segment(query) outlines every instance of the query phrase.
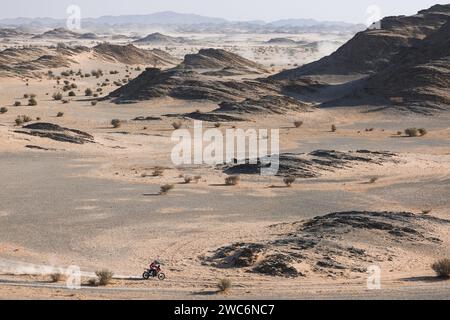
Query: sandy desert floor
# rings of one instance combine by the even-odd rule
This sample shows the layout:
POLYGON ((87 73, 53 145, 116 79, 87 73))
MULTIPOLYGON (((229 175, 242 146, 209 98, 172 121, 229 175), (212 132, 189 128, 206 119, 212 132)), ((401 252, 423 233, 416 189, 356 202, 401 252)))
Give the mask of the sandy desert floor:
MULTIPOLYGON (((217 107, 214 103, 180 101, 167 98, 120 106, 104 100, 94 106, 82 94, 86 88, 96 87, 97 79, 78 79, 77 95, 66 104, 53 100, 55 80, 2 78, 0 82, 0 106, 8 107, 8 112, 0 116, 0 298, 105 299, 115 298, 124 299, 232 299, 236 298, 349 299, 411 299, 450 299, 450 282, 437 280, 430 266, 436 259, 450 256, 450 234, 447 227, 439 231, 443 243, 437 250, 429 251, 420 248, 403 257, 400 252, 393 261, 373 261, 382 269, 382 289, 367 291, 367 274, 350 272, 333 276, 308 272, 307 277, 291 278, 263 276, 237 269, 218 269, 204 263, 202 257, 223 246, 238 242, 256 242, 277 237, 269 227, 275 224, 296 222, 334 212, 354 210, 369 211, 405 211, 419 214, 428 209, 435 218, 450 219, 450 114, 443 113, 436 117, 413 115, 397 117, 395 113, 373 113, 360 106, 254 118, 252 122, 222 124, 221 131, 236 125, 240 128, 280 128, 281 151, 307 153, 320 149, 344 151, 368 150, 395 152, 397 162, 380 165, 363 164, 327 172, 317 179, 300 179, 290 188, 284 188, 280 177, 243 176, 239 186, 222 186, 225 176, 222 171, 203 166, 175 167, 170 160, 173 118, 165 117, 158 121, 131 121, 137 117, 157 117, 200 110, 207 112, 217 107), (94 136, 95 143, 77 145, 18 133, 13 120, 20 115, 87 132, 94 136), (99 269, 108 268, 117 275, 112 284, 105 288, 84 286, 81 290, 70 291, 62 284, 52 284, 48 274, 71 265, 79 265, 84 273, 83 284, 99 269), (165 281, 145 281, 138 279, 151 259, 161 259, 167 277, 165 281), (410 127, 427 128, 427 136, 414 138, 399 137, 396 133, 410 127), (22 101, 25 93, 36 93, 38 105, 13 107, 14 101, 22 101), (234 287, 226 294, 217 294, 216 283, 221 278, 231 279, 234 287), (175 184, 175 189, 165 196, 158 196, 160 185, 175 184), (198 183, 184 184, 181 175, 202 176, 198 183), (152 170, 159 167, 165 168, 163 177, 151 177, 152 170), (114 129, 110 124, 111 119, 120 119, 123 126, 114 129), (304 120, 302 128, 294 128, 293 120, 304 120), (337 132, 329 131, 332 124, 337 126, 337 132), (367 183, 373 177, 377 178, 376 183, 367 183), (55 116, 63 111, 64 117, 55 116)), ((107 75, 113 81, 125 72, 126 66, 80 57, 79 69, 119 70, 119 75, 107 75)), ((192 121, 182 120, 185 127, 192 128, 192 121)), ((132 69, 132 78, 140 73, 132 69)))

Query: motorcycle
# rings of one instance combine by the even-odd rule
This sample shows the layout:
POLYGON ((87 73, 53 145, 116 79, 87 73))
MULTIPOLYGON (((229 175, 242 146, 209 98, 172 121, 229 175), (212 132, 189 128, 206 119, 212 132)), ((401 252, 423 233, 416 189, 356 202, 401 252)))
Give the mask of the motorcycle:
POLYGON ((156 278, 156 277, 161 281, 163 281, 165 278, 165 274, 160 271, 162 270, 158 269, 145 269, 144 273, 143 274, 143 279, 148 280, 152 277, 152 278, 156 278))

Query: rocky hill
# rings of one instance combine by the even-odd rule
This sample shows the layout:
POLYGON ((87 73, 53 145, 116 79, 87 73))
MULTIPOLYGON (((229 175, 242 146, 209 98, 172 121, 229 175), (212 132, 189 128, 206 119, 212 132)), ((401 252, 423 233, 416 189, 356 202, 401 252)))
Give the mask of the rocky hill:
POLYGON ((257 81, 244 81, 240 82, 233 80, 226 81, 217 79, 218 78, 203 75, 193 70, 188 70, 176 68, 164 71, 156 68, 147 68, 143 73, 124 86, 111 93, 108 98, 112 98, 117 102, 131 102, 150 99, 160 97, 169 97, 187 100, 207 100, 219 102, 226 101, 241 101, 248 97, 252 97, 256 98, 269 92, 276 92, 275 88, 271 88, 270 85, 263 84, 257 81))
POLYGON ((65 28, 56 28, 38 35, 34 36, 33 39, 76 39, 80 38, 81 34, 71 31, 65 28))
POLYGON ((145 37, 137 40, 134 42, 138 44, 157 45, 166 45, 181 44, 186 42, 186 39, 179 37, 173 37, 169 36, 159 33, 152 33, 145 37))
POLYGON ((151 66, 160 67, 173 66, 179 63, 180 61, 164 51, 160 50, 148 50, 140 49, 131 44, 124 46, 114 45, 107 43, 102 43, 93 48, 94 54, 103 59, 120 62, 126 64, 143 64, 151 66))
POLYGON ((363 89, 358 93, 378 96, 388 99, 393 103, 411 110, 419 112, 428 112, 437 109, 448 109, 450 102, 450 18, 449 22, 436 32, 426 38, 416 45, 398 54, 386 68, 377 74, 367 79, 363 89))
POLYGON ((196 54, 189 54, 185 56, 184 61, 180 64, 179 68, 183 69, 198 70, 218 70, 231 68, 236 71, 240 71, 242 74, 261 73, 267 72, 262 66, 250 60, 244 58, 236 54, 220 49, 202 49, 196 54))
POLYGON ((426 37, 436 31, 445 24, 450 16, 450 5, 436 5, 426 10, 423 10, 412 16, 387 17, 381 20, 380 25, 381 29, 368 29, 355 35, 356 36, 332 54, 320 60, 295 69, 282 72, 272 77, 275 79, 293 79, 304 76, 317 75, 339 75, 362 74, 373 74, 380 71, 388 66, 394 56, 404 49, 415 45, 426 37))
POLYGON ((408 212, 362 212, 354 211, 333 213, 305 221, 270 226, 267 231, 267 241, 248 243, 236 243, 218 249, 201 257, 206 264, 219 268, 233 268, 269 276, 290 277, 309 277, 315 274, 325 277, 331 277, 342 276, 350 278, 358 274, 366 273, 369 265, 389 263, 389 268, 404 266, 408 258, 417 254, 424 250, 431 254, 439 255, 446 245, 443 241, 450 221, 429 216, 418 215, 408 212))

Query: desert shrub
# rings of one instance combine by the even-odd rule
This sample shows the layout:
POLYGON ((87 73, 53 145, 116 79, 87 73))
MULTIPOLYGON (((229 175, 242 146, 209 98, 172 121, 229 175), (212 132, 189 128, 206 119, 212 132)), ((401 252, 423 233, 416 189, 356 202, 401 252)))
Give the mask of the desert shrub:
POLYGON ((419 127, 418 132, 420 135, 420 136, 424 136, 428 133, 426 129, 422 128, 420 128, 419 127))
POLYGON ((201 176, 197 175, 198 176, 194 176, 194 178, 193 178, 195 182, 195 183, 199 183, 199 181, 203 178, 201 176))
POLYGON ((18 126, 22 125, 23 123, 23 121, 21 117, 17 117, 15 120, 15 124, 18 126))
POLYGON ((56 272, 58 273, 54 273, 50 275, 51 282, 55 282, 54 283, 62 281, 64 279, 64 275, 60 273, 56 272))
POLYGON ((187 184, 191 183, 193 181, 193 177, 189 176, 184 176, 184 183, 187 184))
POLYGON ((121 125, 121 121, 118 119, 115 119, 111 120, 111 125, 115 128, 119 128, 121 125))
POLYGON ((297 179, 293 176, 288 176, 283 179, 283 181, 287 187, 291 187, 292 185, 296 180, 297 179))
POLYGON ((69 100, 65 99, 63 100, 62 101, 63 104, 68 104, 69 102, 69 100))
POLYGON ((400 132, 399 130, 397 133, 398 136, 401 136, 402 134, 401 130, 400 132))
POLYGON ((92 89, 88 88, 85 90, 85 95, 88 96, 92 96, 93 94, 93 93, 92 89))
POLYGON ((26 123, 32 121, 31 117, 24 115, 19 115, 15 120, 16 125, 19 125, 17 126, 24 124, 22 123, 26 123))
POLYGON ((63 117, 64 115, 64 113, 62 112, 58 112, 57 115, 57 117, 63 117))
POLYGON ((91 105, 94 106, 98 105, 97 104, 97 101, 91 101, 91 105))
POLYGON ((432 211, 432 209, 424 209, 423 211, 422 209, 422 214, 427 215, 431 213, 432 211))
POLYGON ((32 118, 26 115, 23 115, 21 116, 24 122, 24 123, 31 122, 32 120, 32 118))
POLYGON ((220 128, 221 127, 221 123, 215 123, 214 126, 216 128, 220 128))
POLYGON ((111 281, 114 275, 115 274, 111 271, 106 269, 102 269, 104 270, 96 271, 96 275, 98 279, 98 283, 100 286, 104 286, 108 285, 111 281))
POLYGON ((98 279, 94 278, 92 278, 88 280, 87 284, 90 286, 94 287, 98 286, 99 282, 98 279))
POLYGON ((294 121, 294 124, 295 128, 299 128, 303 125, 303 121, 297 120, 298 121, 294 121))
POLYGON ((54 93, 52 96, 53 99, 57 101, 62 100, 63 96, 62 93, 58 92, 59 93, 54 93))
POLYGON ((103 76, 103 71, 100 69, 96 70, 91 71, 91 75, 97 78, 101 78, 99 77, 103 76))
POLYGON ((172 184, 167 184, 160 187, 160 195, 166 195, 170 190, 174 189, 174 185, 172 184))
POLYGON ((157 168, 152 172, 152 176, 154 177, 158 177, 163 176, 164 172, 165 171, 161 168, 157 168))
POLYGON ((432 268, 436 273, 438 277, 448 279, 450 278, 450 259, 443 259, 436 262, 432 265, 432 268))
POLYGON ((377 177, 372 177, 371 179, 370 177, 369 183, 372 184, 376 183, 377 182, 379 178, 377 177))
POLYGON ((1 107, 0 110, 0 114, 3 114, 8 112, 8 109, 5 107, 1 107))
POLYGON ((36 106, 38 104, 36 99, 32 97, 32 98, 29 99, 28 104, 30 106, 36 106))
POLYGON ((68 96, 72 97, 76 96, 76 93, 74 91, 70 91, 68 94, 68 96))
POLYGON ((225 292, 229 290, 231 288, 232 284, 231 280, 227 279, 220 279, 218 282, 218 288, 220 292, 225 292))
POLYGON ((334 132, 338 131, 337 130, 336 124, 335 126, 334 123, 331 127, 331 131, 334 132))
POLYGON ((240 177, 238 176, 230 176, 225 179, 225 184, 228 186, 233 186, 238 185, 240 181, 240 177))
POLYGON ((21 106, 21 102, 19 101, 15 101, 14 104, 15 107, 21 106))
POLYGON ((69 86, 73 89, 75 89, 79 87, 74 83, 73 83, 69 86))
POLYGON ((28 99, 29 98, 29 94, 24 94, 23 97, 24 99, 28 99))
POLYGON ((180 129, 182 127, 182 123, 179 121, 174 122, 172 123, 172 127, 176 130, 180 129))
POLYGON ((66 92, 72 89, 71 88, 69 85, 65 85, 62 89, 65 93, 66 92))
POLYGON ((70 83, 70 81, 66 80, 64 80, 64 84, 66 85, 69 85, 70 83))
POLYGON ((417 137, 419 133, 418 129, 416 128, 409 128, 405 130, 405 134, 409 137, 417 137))
POLYGON ((31 95, 30 93, 30 98, 35 98, 38 96, 36 94, 32 93, 31 95))
POLYGON ((68 71, 63 71, 62 73, 61 71, 61 76, 66 77, 70 76, 70 72, 68 71))

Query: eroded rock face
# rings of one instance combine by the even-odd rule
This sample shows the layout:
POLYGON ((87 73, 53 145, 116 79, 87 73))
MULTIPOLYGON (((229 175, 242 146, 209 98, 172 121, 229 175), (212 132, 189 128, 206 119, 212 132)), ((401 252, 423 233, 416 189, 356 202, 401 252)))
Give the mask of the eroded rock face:
POLYGON ((396 258, 395 253, 407 252, 417 250, 438 250, 443 244, 440 238, 441 232, 450 225, 450 221, 423 215, 418 215, 408 212, 366 212, 353 211, 349 212, 332 213, 303 222, 275 225, 269 227, 267 234, 277 234, 270 239, 256 243, 238 243, 220 248, 210 255, 203 258, 206 263, 218 268, 241 268, 247 271, 271 276, 292 277, 304 276, 311 272, 321 274, 325 276, 349 276, 353 273, 365 273, 368 266, 376 262, 391 261, 395 262, 396 258))
POLYGON ((275 79, 295 79, 303 76, 318 75, 338 75, 361 74, 373 74, 379 72, 388 66, 394 56, 404 49, 415 45, 421 40, 435 32, 447 22, 450 16, 450 5, 436 5, 413 16, 385 17, 380 24, 381 29, 371 29, 361 32, 331 55, 320 60, 292 70, 284 71, 272 77, 275 79))
POLYGON ((156 49, 152 50, 139 49, 131 44, 125 46, 109 44, 110 43, 104 43, 96 46, 92 49, 95 55, 106 60, 115 61, 126 64, 141 64, 150 65, 155 67, 174 66, 180 61, 164 51, 156 49))
POLYGON ((60 126, 55 124, 47 123, 34 123, 24 126, 21 130, 17 130, 14 132, 18 133, 45 138, 48 138, 57 141, 77 144, 94 143, 94 137, 87 133, 79 130, 66 128, 60 126))
POLYGON ((404 51, 395 57, 389 65, 382 71, 367 80, 362 91, 366 94, 378 96, 388 99, 399 107, 408 110, 423 113, 429 113, 438 110, 446 110, 450 104, 450 19, 449 16, 448 23, 416 45, 404 51))
MULTIPOLYGON (((347 169, 362 163, 368 163, 377 165, 381 165, 386 162, 396 162, 395 154, 388 152, 374 152, 365 150, 361 150, 353 152, 343 152, 331 150, 317 150, 307 154, 298 154, 286 153, 279 155, 279 169, 276 176, 291 176, 299 178, 315 178, 320 177, 323 173, 343 169, 347 169)), ((225 172, 224 173, 233 175, 238 174, 260 174, 263 168, 267 168, 271 165, 259 161, 255 164, 252 164, 247 160, 245 164, 231 164, 217 167, 225 172)))
POLYGON ((271 92, 277 94, 278 88, 274 85, 253 81, 220 80, 216 78, 203 75, 195 71, 180 69, 173 69, 164 71, 154 68, 147 68, 143 73, 124 86, 111 93, 108 97, 119 103, 123 103, 147 100, 160 97, 170 97, 185 100, 206 100, 219 102, 226 101, 242 101, 249 97, 257 97, 271 92))
POLYGON ((184 60, 178 68, 185 69, 202 70, 214 70, 218 71, 221 70, 223 71, 231 67, 234 73, 243 74, 253 74, 251 73, 261 74, 267 72, 262 66, 252 61, 235 54, 222 49, 201 49, 198 53, 186 55, 184 60))

